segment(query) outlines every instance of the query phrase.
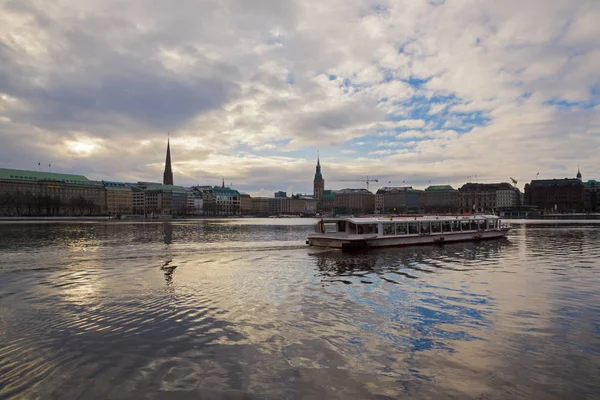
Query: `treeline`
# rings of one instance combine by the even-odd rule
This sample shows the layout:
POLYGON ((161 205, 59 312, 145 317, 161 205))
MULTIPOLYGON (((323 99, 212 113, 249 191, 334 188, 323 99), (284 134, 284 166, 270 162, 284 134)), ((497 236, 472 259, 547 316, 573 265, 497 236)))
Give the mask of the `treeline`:
POLYGON ((68 215, 72 216, 95 215, 100 211, 100 207, 94 201, 81 196, 66 201, 57 196, 17 192, 0 194, 0 214, 6 216, 53 216, 68 215))

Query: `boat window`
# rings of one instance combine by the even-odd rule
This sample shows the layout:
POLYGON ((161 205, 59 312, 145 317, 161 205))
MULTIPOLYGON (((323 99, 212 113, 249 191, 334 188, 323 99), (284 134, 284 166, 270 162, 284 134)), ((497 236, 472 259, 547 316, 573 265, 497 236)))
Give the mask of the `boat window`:
POLYGON ((486 228, 486 220, 481 220, 477 221, 478 223, 478 229, 481 230, 485 230, 486 228))
POLYGON ((357 228, 356 224, 350 222, 349 225, 349 234, 356 234, 357 230, 357 228))
POLYGON ((496 220, 492 219, 490 220, 488 220, 488 225, 489 229, 494 229, 496 226, 496 220))
POLYGON ((463 231, 467 231, 471 230, 470 225, 470 221, 468 220, 464 220, 462 221, 461 222, 461 230, 463 231))
POLYGON ((436 222, 431 222, 431 232, 434 233, 440 233, 441 231, 441 223, 438 221, 434 221, 436 222))
POLYGON ((337 232, 345 232, 346 230, 345 221, 338 221, 337 224, 337 232))
POLYGON ((460 231, 461 229, 461 221, 457 220, 453 220, 455 221, 452 221, 452 230, 455 231, 460 231))
POLYGON ((442 224, 442 228, 443 232, 451 232, 452 230, 452 222, 450 221, 444 221, 442 224))
POLYGON ((476 230, 478 229, 478 225, 476 220, 471 220, 470 223, 470 230, 476 230))
POLYGON ((396 235, 402 235, 407 234, 407 224, 405 223, 396 223, 395 226, 396 235))
POLYGON ((420 225, 420 233, 423 234, 429 234, 430 232, 430 223, 428 222, 421 222, 420 225))
POLYGON ((395 234, 394 225, 393 223, 383 223, 383 235, 386 236, 393 235, 395 234))
POLYGON ((378 233, 377 226, 376 224, 366 225, 365 233, 378 233))
POLYGON ((417 222, 412 222, 408 224, 409 234, 418 234, 419 232, 419 223, 417 222))

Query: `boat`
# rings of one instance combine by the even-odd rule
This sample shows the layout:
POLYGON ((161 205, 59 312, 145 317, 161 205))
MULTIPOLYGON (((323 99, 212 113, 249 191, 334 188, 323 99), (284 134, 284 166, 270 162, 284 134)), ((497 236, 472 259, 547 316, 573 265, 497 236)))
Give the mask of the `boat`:
POLYGON ((309 234, 306 243, 311 246, 346 249, 362 249, 376 247, 384 247, 425 244, 438 244, 462 241, 472 241, 505 237, 511 228, 494 215, 445 215, 443 216, 426 216, 372 217, 322 218, 317 224, 315 233, 309 234))

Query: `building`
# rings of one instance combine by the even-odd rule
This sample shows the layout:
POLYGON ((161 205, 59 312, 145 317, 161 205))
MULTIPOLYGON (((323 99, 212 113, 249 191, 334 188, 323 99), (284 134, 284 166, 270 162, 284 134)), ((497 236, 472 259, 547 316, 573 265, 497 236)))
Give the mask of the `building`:
POLYGON ((252 209, 252 213, 253 215, 262 216, 266 216, 270 215, 270 213, 269 202, 270 198, 264 197, 252 197, 251 199, 252 209))
POLYGON ((203 197, 199 191, 194 190, 194 188, 186 188, 187 196, 187 214, 189 215, 198 216, 203 215, 204 207, 203 208, 204 202, 203 197))
POLYGON ((221 187, 214 186, 213 191, 215 196, 216 204, 216 215, 227 216, 240 215, 241 205, 241 199, 240 194, 237 190, 226 187, 225 188, 224 181, 221 187))
POLYGON ((465 183, 459 190, 459 207, 461 212, 495 213, 498 207, 503 207, 518 206, 520 202, 520 191, 516 188, 508 183, 492 183, 488 184, 478 183, 465 183))
POLYGON ((318 157, 315 174, 313 182, 313 197, 317 202, 318 205, 321 200, 324 192, 324 188, 325 182, 322 176, 321 170, 320 161, 319 157, 318 157))
POLYGON ((278 198, 268 198, 268 210, 269 215, 281 215, 284 209, 289 209, 289 200, 290 199, 286 198, 276 197, 278 198))
POLYGON ((139 182, 133 185, 132 189, 133 193, 134 214, 148 217, 169 216, 183 216, 187 215, 188 203, 188 195, 186 189, 180 186, 170 185, 164 185, 159 183, 147 182, 139 182))
POLYGON ((336 191, 332 190, 324 190, 321 199, 317 204, 317 211, 326 212, 332 212, 335 206, 335 195, 336 191))
POLYGON ((248 215, 252 213, 252 199, 250 195, 245 193, 240 193, 240 211, 241 215, 248 215))
POLYGON ((300 214, 304 215, 307 214, 311 215, 316 213, 317 209, 317 201, 313 196, 303 195, 298 194, 292 196, 287 204, 287 208, 285 212, 292 214, 300 214))
POLYGON ((383 187, 378 190, 375 195, 375 210, 379 213, 388 213, 392 214, 397 213, 402 213, 406 211, 407 191, 412 189, 412 187, 383 187))
POLYGON ((335 202, 334 211, 339 214, 372 214, 375 210, 375 195, 371 192, 365 189, 351 189, 349 188, 340 190, 335 193, 335 202))
POLYGON ((525 200, 528 205, 536 206, 540 212, 553 213, 583 212, 586 211, 585 192, 585 186, 580 177, 576 178, 553 179, 541 180, 532 180, 531 183, 525 185, 525 200))
POLYGON ((145 191, 141 188, 133 184, 128 184, 132 191, 133 205, 133 215, 145 215, 146 206, 145 199, 145 191))
POLYGON ((600 189, 600 182, 593 180, 589 180, 584 184, 585 208, 586 211, 595 213, 600 211, 598 204, 598 193, 600 189))
POLYGON ((133 192, 131 187, 125 183, 102 181, 105 191, 105 202, 108 215, 119 217, 123 215, 129 215, 133 214, 134 203, 133 196, 133 192))
POLYGON ((421 198, 424 192, 423 190, 413 189, 409 189, 406 193, 406 200, 405 213, 416 213, 420 212, 421 208, 421 198))
POLYGON ((93 181, 81 175, 65 174, 0 168, 0 214, 10 216, 68 216, 91 215, 106 215, 106 196, 103 182, 93 181))
POLYGON ((287 197, 287 193, 283 191, 279 191, 274 193, 274 198, 285 198, 287 197))
POLYGON ((459 210, 459 191, 448 185, 432 185, 425 189, 422 193, 420 200, 420 208, 426 213, 457 213, 459 210))

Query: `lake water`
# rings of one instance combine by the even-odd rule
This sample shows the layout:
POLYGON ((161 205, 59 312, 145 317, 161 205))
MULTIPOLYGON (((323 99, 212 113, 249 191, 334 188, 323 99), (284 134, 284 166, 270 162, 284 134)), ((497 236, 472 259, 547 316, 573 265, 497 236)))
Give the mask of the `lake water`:
POLYGON ((600 223, 515 223, 507 239, 483 242, 385 249, 356 255, 307 247, 304 240, 314 221, 303 219, 239 219, 161 223, 30 223, 0 224, 0 398, 104 399, 108 398, 297 399, 383 399, 387 398, 468 399, 600 399, 600 223))

